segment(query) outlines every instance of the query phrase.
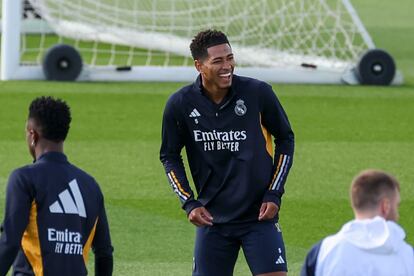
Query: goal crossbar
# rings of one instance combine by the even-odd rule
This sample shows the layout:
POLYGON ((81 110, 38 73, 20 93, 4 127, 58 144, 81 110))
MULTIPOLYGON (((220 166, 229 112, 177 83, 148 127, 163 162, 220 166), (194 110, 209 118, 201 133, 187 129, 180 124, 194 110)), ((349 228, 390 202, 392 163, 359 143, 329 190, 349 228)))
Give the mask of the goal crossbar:
MULTIPOLYGON (((245 45, 236 41, 232 46, 237 61, 241 66, 236 67, 236 74, 258 78, 268 82, 295 83, 358 84, 359 81, 355 74, 355 65, 335 57, 328 57, 296 54, 289 51, 266 48, 260 45, 245 45), (254 59, 255 64, 248 64, 254 59)), ((89 40, 92 33, 95 41, 102 42, 109 42, 120 45, 129 45, 134 47, 154 49, 158 51, 163 51, 182 56, 189 56, 188 47, 189 39, 171 33, 165 34, 147 30, 139 30, 123 29, 115 25, 107 27, 105 32, 94 32, 94 26, 90 23, 69 21, 64 18, 54 23, 53 30, 59 34, 63 32, 66 36, 82 40, 89 40)), ((36 79, 44 79, 45 76, 40 65, 32 65, 22 64, 20 60, 21 56, 19 50, 22 42, 20 31, 22 27, 22 2, 14 0, 3 0, 2 15, 1 80, 36 79)), ((193 80, 197 73, 190 61, 188 66, 173 66, 135 65, 119 70, 119 66, 113 65, 85 65, 78 79, 82 81, 181 81, 185 82, 193 80)), ((356 27, 355 28, 368 49, 376 48, 373 41, 349 0, 341 0, 344 6, 356 27)), ((391 83, 400 85, 403 81, 402 74, 398 71, 391 83)), ((32 0, 36 3, 42 0, 32 0)), ((46 18, 51 15, 45 14, 46 18)))

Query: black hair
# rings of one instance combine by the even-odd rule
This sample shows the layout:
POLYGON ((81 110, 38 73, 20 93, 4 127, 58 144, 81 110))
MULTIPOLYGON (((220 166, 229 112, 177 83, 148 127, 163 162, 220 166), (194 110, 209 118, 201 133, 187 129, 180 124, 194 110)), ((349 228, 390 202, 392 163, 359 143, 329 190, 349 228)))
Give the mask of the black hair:
POLYGON ((41 134, 45 139, 50 140, 56 142, 60 142, 65 140, 69 130, 70 126, 71 119, 70 108, 65 101, 48 96, 43 96, 37 98, 32 101, 29 107, 29 119, 34 119, 36 124, 40 129, 41 134))
POLYGON ((190 48, 193 59, 196 60, 202 59, 208 56, 207 48, 222 44, 230 44, 228 40, 226 35, 222 32, 216 30, 208 29, 198 33, 193 39, 190 45, 190 48))

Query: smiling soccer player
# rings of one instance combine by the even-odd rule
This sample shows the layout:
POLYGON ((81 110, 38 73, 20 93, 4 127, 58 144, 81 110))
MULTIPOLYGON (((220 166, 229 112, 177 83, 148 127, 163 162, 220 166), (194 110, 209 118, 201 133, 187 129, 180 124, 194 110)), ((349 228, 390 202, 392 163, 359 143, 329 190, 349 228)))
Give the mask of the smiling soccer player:
POLYGON ((258 80, 234 75, 235 59, 229 41, 224 33, 212 30, 207 30, 197 34, 191 43, 190 47, 199 76, 193 84, 184 87, 170 97, 164 110, 160 157, 171 185, 181 201, 190 221, 197 226, 194 259, 193 275, 216 276, 231 276, 241 246, 253 275, 286 275, 287 263, 281 229, 278 223, 278 214, 286 180, 293 160, 294 144, 294 135, 284 111, 270 85, 258 80), (187 179, 180 152, 185 147, 192 176, 198 195, 196 199, 187 179), (275 139, 276 149, 272 150, 272 135, 275 139))

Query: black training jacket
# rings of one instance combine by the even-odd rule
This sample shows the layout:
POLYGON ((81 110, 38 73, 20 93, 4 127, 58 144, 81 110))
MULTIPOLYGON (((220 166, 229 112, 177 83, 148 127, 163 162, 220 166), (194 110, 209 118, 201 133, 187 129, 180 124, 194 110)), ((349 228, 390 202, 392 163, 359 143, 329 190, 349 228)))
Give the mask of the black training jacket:
POLYGON ((292 163, 294 148, 294 135, 286 115, 271 86, 258 80, 234 75, 231 87, 228 94, 221 104, 216 104, 204 95, 200 75, 193 84, 184 87, 170 97, 165 107, 163 118, 160 158, 163 164, 170 184, 180 199, 187 214, 196 207, 205 206, 214 218, 213 223, 224 223, 247 222, 257 220, 262 202, 273 202, 280 206, 286 179, 292 163), (195 187, 198 195, 196 200, 187 178, 180 152, 184 146, 195 187), (273 152, 272 137, 274 137, 275 147, 273 152))
POLYGON ((5 215, 0 238, 0 276, 5 275, 13 263, 13 275, 78 276, 87 275, 86 266, 89 251, 92 247, 95 254, 95 265, 96 275, 111 275, 113 263, 112 254, 113 250, 111 242, 107 218, 105 212, 103 196, 98 185, 92 177, 68 162, 64 154, 56 152, 49 152, 37 159, 34 164, 17 169, 11 175, 7 186, 5 215))

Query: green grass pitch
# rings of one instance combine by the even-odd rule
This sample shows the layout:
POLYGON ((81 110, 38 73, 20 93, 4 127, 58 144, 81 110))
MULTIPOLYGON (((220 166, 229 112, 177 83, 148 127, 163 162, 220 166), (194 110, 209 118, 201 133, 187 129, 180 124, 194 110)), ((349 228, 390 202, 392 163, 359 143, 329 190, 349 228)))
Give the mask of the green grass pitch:
MULTIPOLYGON (((5 185, 9 174, 15 168, 31 162, 25 142, 24 128, 28 105, 33 98, 40 95, 53 95, 64 99, 72 106, 73 120, 65 150, 71 162, 81 167, 96 177, 104 192, 115 252, 115 275, 191 275, 194 227, 188 223, 176 197, 168 184, 158 157, 159 152, 162 109, 169 95, 183 85, 182 83, 50 83, 36 81, 32 82, 0 82, 0 215, 3 219, 5 185)), ((412 214, 414 207, 414 66, 414 38, 408 34, 414 33, 414 20, 411 13, 414 7, 412 0, 387 1, 359 0, 353 2, 377 45, 389 51, 395 58, 405 77, 405 85, 401 87, 363 87, 311 85, 283 85, 277 84, 273 86, 288 114, 296 135, 296 152, 293 167, 287 183, 280 216, 280 220, 287 248, 290 275, 298 275, 304 257, 310 246, 321 238, 337 231, 344 222, 353 217, 348 200, 348 187, 353 176, 363 168, 380 168, 395 174, 401 183, 402 201, 400 208, 400 222, 407 232, 407 240, 414 245, 414 220, 412 214)), ((234 275, 251 275, 241 252, 234 275)), ((93 256, 89 262, 89 272, 93 276, 93 256)))

